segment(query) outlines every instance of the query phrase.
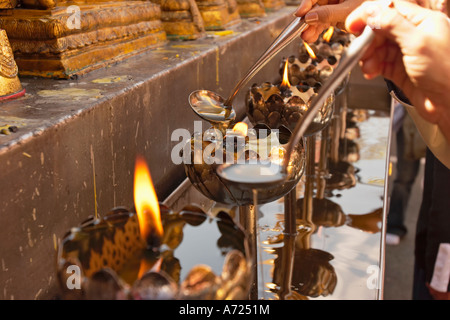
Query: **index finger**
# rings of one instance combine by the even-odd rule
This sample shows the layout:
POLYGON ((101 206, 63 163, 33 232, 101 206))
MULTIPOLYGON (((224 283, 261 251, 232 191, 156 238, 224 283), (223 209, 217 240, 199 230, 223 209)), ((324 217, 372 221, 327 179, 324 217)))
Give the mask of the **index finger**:
POLYGON ((301 17, 303 16, 311 10, 314 5, 319 1, 317 0, 303 0, 297 9, 295 13, 296 16, 301 17))

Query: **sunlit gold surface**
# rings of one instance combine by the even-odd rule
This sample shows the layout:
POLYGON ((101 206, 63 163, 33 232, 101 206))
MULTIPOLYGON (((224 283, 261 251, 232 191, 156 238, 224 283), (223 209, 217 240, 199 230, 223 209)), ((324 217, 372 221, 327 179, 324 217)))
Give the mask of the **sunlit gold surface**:
POLYGON ((229 27, 237 24, 241 22, 237 4, 235 0, 195 0, 201 13, 205 28, 205 30, 211 31, 218 30, 223 30, 229 27))
POLYGON ((161 0, 161 19, 168 38, 172 40, 192 40, 200 38, 205 35, 205 28, 202 16, 195 0, 161 0))
POLYGON ((284 0, 263 0, 264 7, 267 13, 268 12, 273 12, 279 10, 284 7, 286 6, 286 4, 284 0))
POLYGON ((0 55, 0 97, 10 95, 18 92, 22 90, 22 87, 20 81, 17 76, 18 70, 14 57, 13 53, 10 46, 7 35, 5 30, 0 30, 0 44, 1 48, 0 55))
POLYGON ((161 20, 161 12, 159 6, 150 2, 136 1, 116 1, 105 3, 76 4, 80 10, 78 19, 73 12, 63 6, 45 10, 19 8, 11 10, 0 11, 0 28, 5 29, 10 39, 11 45, 15 55, 20 75, 60 78, 70 78, 124 59, 133 55, 166 42, 166 35, 161 20))
POLYGON ((263 4, 262 0, 236 0, 238 5, 238 10, 241 17, 245 18, 258 17, 262 17, 266 15, 265 10, 264 4, 263 4))
POLYGON ((14 8, 17 4, 17 0, 0 0, 0 9, 14 8))
POLYGON ((296 6, 300 5, 302 1, 300 0, 285 0, 286 5, 291 6, 296 6))

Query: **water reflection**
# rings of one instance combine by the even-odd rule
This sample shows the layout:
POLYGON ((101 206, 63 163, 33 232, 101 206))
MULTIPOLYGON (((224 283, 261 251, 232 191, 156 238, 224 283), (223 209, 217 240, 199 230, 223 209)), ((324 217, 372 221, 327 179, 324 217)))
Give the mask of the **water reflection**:
MULTIPOLYGON (((360 183, 358 161, 367 159, 367 155, 360 155, 359 134, 363 130, 359 130, 358 125, 371 126, 367 112, 357 112, 349 113, 341 112, 333 124, 322 132, 320 148, 320 156, 316 157, 316 169, 315 174, 304 176, 304 184, 298 185, 298 193, 302 195, 295 203, 297 236, 290 236, 282 233, 284 229, 284 207, 281 201, 263 206, 261 210, 264 216, 260 218, 260 235, 262 242, 262 271, 264 284, 260 286, 260 298, 298 300, 324 297, 335 299, 354 298, 358 299, 375 298, 375 294, 366 285, 367 274, 366 269, 369 265, 378 263, 380 246, 380 234, 383 215, 382 188, 360 183), (364 193, 364 201, 354 201, 362 189, 364 193), (315 193, 303 193, 309 186, 313 186, 315 193), (346 128, 351 122, 350 135, 346 128), (355 114, 359 116, 357 121, 355 114)), ((381 166, 375 166, 372 173, 384 178, 384 171, 381 166)))

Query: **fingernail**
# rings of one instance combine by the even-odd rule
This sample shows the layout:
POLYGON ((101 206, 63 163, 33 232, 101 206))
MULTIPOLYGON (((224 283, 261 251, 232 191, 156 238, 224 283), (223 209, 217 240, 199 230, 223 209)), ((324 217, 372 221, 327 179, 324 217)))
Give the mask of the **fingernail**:
POLYGON ((318 22, 319 18, 317 13, 313 12, 311 13, 309 13, 305 15, 305 22, 308 24, 316 24, 314 23, 318 22))

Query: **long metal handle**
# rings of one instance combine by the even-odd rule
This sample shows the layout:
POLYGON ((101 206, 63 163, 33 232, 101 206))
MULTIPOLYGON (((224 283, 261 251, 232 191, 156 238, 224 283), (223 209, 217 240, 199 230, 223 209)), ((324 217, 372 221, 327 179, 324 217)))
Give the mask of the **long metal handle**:
POLYGON ((338 66, 329 78, 320 89, 317 96, 311 101, 311 106, 297 124, 292 135, 286 151, 285 158, 283 164, 283 170, 285 173, 293 150, 300 140, 317 113, 324 103, 329 95, 333 93, 336 88, 355 65, 373 40, 375 33, 368 25, 366 27, 361 35, 354 39, 346 51, 342 56, 338 66))
POLYGON ((266 63, 278 53, 295 39, 301 32, 303 32, 307 25, 301 17, 297 17, 286 27, 257 61, 249 70, 245 76, 238 82, 229 98, 225 101, 224 105, 231 108, 232 102, 239 91, 266 63))

